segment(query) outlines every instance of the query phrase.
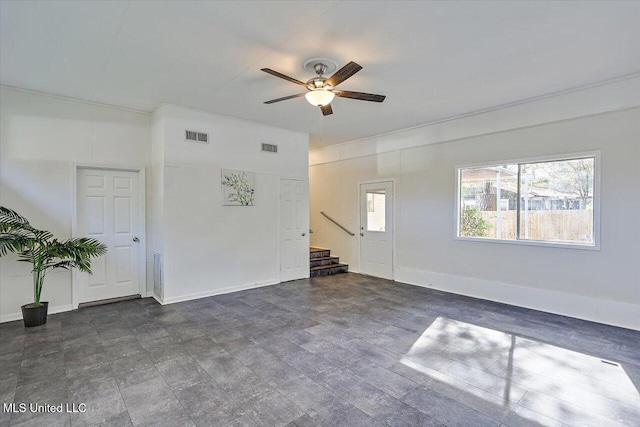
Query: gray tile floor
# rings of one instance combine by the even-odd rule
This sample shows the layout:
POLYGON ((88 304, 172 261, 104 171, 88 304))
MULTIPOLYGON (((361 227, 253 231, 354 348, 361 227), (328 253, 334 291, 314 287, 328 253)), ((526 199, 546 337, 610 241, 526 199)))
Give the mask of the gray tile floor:
POLYGON ((161 307, 151 298, 51 315, 47 326, 26 330, 19 321, 0 325, 0 400, 4 402, 86 404, 86 413, 1 413, 0 426, 112 425, 199 426, 460 426, 640 426, 640 333, 636 332, 352 274, 345 274, 300 281, 161 307))

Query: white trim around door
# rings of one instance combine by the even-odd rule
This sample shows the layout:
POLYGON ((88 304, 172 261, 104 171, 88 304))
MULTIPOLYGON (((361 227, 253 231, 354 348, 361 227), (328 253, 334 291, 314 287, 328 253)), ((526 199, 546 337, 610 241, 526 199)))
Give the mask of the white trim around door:
MULTIPOLYGON (((146 249, 146 171, 145 167, 137 166, 123 166, 113 165, 76 163, 72 165, 71 175, 72 185, 72 237, 84 237, 80 235, 78 219, 78 175, 81 170, 116 171, 132 172, 137 175, 138 200, 137 207, 138 208, 137 221, 139 225, 139 229, 136 236, 140 242, 137 242, 138 282, 138 293, 143 297, 148 296, 146 280, 146 266, 147 262, 146 249)), ((80 282, 80 273, 74 269, 72 272, 72 309, 77 309, 81 299, 79 290, 80 282)))

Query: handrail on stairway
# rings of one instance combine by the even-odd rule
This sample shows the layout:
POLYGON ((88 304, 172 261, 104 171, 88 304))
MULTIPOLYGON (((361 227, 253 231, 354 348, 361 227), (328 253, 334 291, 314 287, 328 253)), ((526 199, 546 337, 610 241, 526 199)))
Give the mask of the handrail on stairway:
POLYGON ((329 220, 340 228, 348 234, 352 236, 354 236, 356 235, 337 222, 325 213, 326 212, 321 211, 320 214, 327 218, 329 220))

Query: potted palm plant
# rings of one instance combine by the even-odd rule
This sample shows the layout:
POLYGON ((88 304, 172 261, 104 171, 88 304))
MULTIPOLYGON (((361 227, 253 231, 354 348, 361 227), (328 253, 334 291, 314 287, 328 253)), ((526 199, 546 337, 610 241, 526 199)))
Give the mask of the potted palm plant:
POLYGON ((51 232, 37 229, 30 225, 28 220, 13 210, 0 206, 0 258, 10 253, 16 253, 19 261, 31 263, 33 279, 34 302, 21 306, 25 327, 39 326, 46 323, 47 317, 48 302, 41 301, 41 295, 45 277, 50 272, 56 269, 68 269, 76 268, 81 271, 91 274, 91 258, 105 254, 107 250, 106 246, 95 239, 87 238, 73 238, 62 241, 56 240, 51 232))

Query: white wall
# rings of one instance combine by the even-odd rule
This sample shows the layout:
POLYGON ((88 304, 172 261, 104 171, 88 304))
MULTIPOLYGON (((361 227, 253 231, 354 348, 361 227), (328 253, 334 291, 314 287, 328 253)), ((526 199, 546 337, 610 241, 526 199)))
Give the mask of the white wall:
MULTIPOLYGON (((72 214, 72 163, 151 166, 150 136, 151 115, 10 89, 2 87, 0 91, 0 205, 13 209, 26 216, 34 226, 50 230, 59 238, 71 238, 72 214)), ((29 265, 16 262, 14 255, 0 259, 0 322, 21 318, 20 306, 33 301, 33 292, 29 265)), ((51 312, 71 309, 71 273, 60 271, 47 275, 42 298, 49 301, 51 312)))
MULTIPOLYGON (((640 329, 640 225, 638 218, 640 210, 640 109, 636 108, 477 136, 471 136, 433 145, 436 133, 431 126, 374 138, 369 142, 375 147, 397 147, 392 151, 369 155, 361 147, 348 145, 310 154, 316 163, 310 167, 310 178, 312 245, 330 248, 355 271, 359 271, 359 238, 349 236, 319 215, 322 210, 356 232, 359 226, 358 205, 358 185, 365 181, 395 179, 396 226, 395 245, 395 280, 632 328, 640 329), (601 201, 601 251, 596 251, 463 241, 455 240, 455 165, 576 152, 601 149, 602 192, 601 201), (415 148, 401 148, 408 139, 415 148), (340 154, 348 160, 336 160, 340 154)), ((472 129, 464 118, 447 123, 448 129, 472 129)), ((481 117, 474 116, 479 134, 492 130, 491 126, 482 126, 481 117)))
MULTIPOLYGON (((308 135, 250 122, 164 104, 154 114, 155 125, 162 123, 157 135, 162 134, 163 172, 162 243, 156 243, 156 249, 164 254, 164 302, 168 303, 279 282, 279 236, 278 232, 279 184, 280 177, 308 180, 308 135), (221 183, 221 169, 234 169, 254 172, 256 177, 256 198, 254 207, 222 206, 221 183), (202 144, 185 141, 184 136, 185 129, 209 133, 210 144, 202 144), (261 152, 261 142, 279 145, 277 154, 261 152)), ((156 147, 154 140, 154 159, 156 147)))
MULTIPOLYGON (((0 204, 21 212, 37 227, 49 229, 59 238, 72 237, 72 171, 74 163, 127 166, 145 166, 147 170, 147 290, 153 291, 153 251, 164 256, 165 287, 164 302, 171 302, 279 282, 278 224, 279 178, 292 178, 308 181, 308 135, 169 105, 160 106, 152 115, 2 87, 0 125, 0 204), (256 173, 256 207, 221 207, 220 168, 252 171, 256 173), (210 133, 211 142, 208 146, 184 141, 184 129, 194 129, 210 133), (261 153, 261 141, 279 145, 279 154, 261 153)), ((20 306, 32 301, 31 274, 27 264, 15 262, 15 255, 0 259, 0 321, 21 319, 20 306)), ((70 273, 62 271, 48 275, 42 299, 50 301, 50 313, 72 309, 70 273)))

